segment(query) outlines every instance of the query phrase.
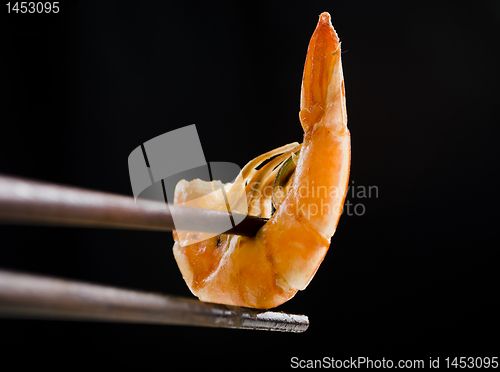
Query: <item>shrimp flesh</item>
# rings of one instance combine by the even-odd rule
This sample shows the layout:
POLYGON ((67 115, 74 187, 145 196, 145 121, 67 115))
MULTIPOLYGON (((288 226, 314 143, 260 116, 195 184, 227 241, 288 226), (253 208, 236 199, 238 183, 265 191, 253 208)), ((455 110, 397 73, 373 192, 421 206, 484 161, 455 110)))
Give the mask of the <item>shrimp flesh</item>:
MULTIPOLYGON (((304 132, 303 144, 293 143, 266 153, 249 162, 241 171, 240 176, 245 188, 248 207, 248 214, 270 218, 254 238, 223 234, 191 244, 180 244, 178 232, 174 232, 174 255, 184 279, 192 292, 202 301, 265 309, 275 307, 290 299, 300 290, 305 289, 318 269, 328 249, 342 211, 347 187, 350 165, 350 136, 347 125, 343 72, 341 64, 340 42, 330 20, 330 15, 326 12, 321 14, 309 45, 303 75, 299 118, 304 132), (293 172, 286 177, 281 176, 285 168, 293 172), (258 169, 268 158, 270 160, 258 169), (273 204, 276 210, 272 215, 273 204)), ((174 203, 179 204, 188 199, 207 194, 202 190, 212 183, 198 180, 188 181, 182 180, 176 186, 174 203)), ((231 192, 232 183, 224 184, 226 191, 231 192)), ((194 234, 183 232, 184 237, 194 234)))

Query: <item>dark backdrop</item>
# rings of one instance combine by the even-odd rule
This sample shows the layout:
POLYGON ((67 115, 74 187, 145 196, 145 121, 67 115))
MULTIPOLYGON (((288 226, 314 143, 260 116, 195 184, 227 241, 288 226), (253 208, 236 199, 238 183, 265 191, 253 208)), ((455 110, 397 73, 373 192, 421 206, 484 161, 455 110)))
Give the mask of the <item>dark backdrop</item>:
MULTIPOLYGON (((346 198, 356 208, 342 217, 325 260, 309 287, 277 310, 308 315, 312 324, 304 335, 167 326, 0 319, 2 360, 11 359, 18 362, 58 363, 68 356, 74 363, 151 364, 166 370, 175 360, 194 366, 289 366, 292 355, 303 359, 378 353, 390 357, 401 352, 426 357, 442 354, 490 354, 498 349, 498 244, 490 238, 499 221, 496 212, 498 144, 498 47, 500 12, 498 2, 473 2, 469 6, 368 2, 254 2, 240 6, 207 2, 195 4, 116 1, 98 2, 80 1, 57 18, 9 18, 1 35, 0 173, 131 195, 127 157, 136 146, 158 135, 189 124, 196 124, 208 161, 232 161, 241 166, 256 155, 289 142, 303 140, 298 117, 301 77, 308 43, 321 11, 328 11, 342 42, 348 113, 352 142, 351 186, 357 191, 346 198), (371 198, 356 193, 373 185, 371 198)), ((44 227, 0 226, 0 267, 117 286, 191 297, 173 259, 170 233, 44 227)))

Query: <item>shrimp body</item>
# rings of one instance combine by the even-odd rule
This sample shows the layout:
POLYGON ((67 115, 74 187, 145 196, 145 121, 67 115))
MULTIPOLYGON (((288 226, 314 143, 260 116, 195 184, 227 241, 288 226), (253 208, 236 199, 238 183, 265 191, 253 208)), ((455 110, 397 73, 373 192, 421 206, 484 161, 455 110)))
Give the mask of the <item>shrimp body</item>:
MULTIPOLYGON (((346 125, 347 121, 339 39, 331 24, 329 13, 322 13, 309 45, 302 82, 300 119, 304 132, 303 145, 293 144, 287 145, 256 158, 243 168, 241 175, 247 184, 247 199, 249 203, 249 214, 270 218, 254 238, 223 234, 197 243, 182 246, 175 232, 174 255, 188 287, 202 301, 257 308, 270 308, 282 304, 308 285, 326 254, 341 214, 348 183, 350 160, 350 135, 346 125), (258 192, 270 185, 279 169, 278 164, 293 156, 296 167, 295 172, 275 212, 271 217, 271 196, 258 192), (277 156, 259 170, 254 169, 266 159, 273 156, 277 156), (295 154, 299 147, 300 151, 298 158, 295 154)), ((189 182, 183 180, 177 185, 174 203, 181 203, 188 198, 193 198, 203 181, 196 180, 189 182)), ((231 184, 225 184, 230 190, 231 184)))

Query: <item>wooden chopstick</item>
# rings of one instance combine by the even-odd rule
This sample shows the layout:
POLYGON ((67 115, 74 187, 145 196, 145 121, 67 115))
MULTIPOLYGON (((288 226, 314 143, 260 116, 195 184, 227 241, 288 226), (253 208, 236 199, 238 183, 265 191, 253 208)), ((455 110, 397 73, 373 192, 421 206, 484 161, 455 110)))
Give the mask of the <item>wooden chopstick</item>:
POLYGON ((303 332, 309 327, 308 316, 291 314, 201 302, 196 300, 110 287, 67 280, 0 270, 0 316, 68 320, 109 321, 160 324, 184 325, 261 330, 270 330, 288 332, 303 332))
MULTIPOLYGON (((221 233, 220 228, 222 221, 228 221, 230 214, 206 209, 167 205, 156 201, 142 200, 140 204, 136 204, 133 197, 124 196, 72 187, 0 175, 0 221, 10 223, 41 224, 47 224, 59 226, 68 226, 133 229, 167 231, 177 230, 186 231, 221 233), (175 227, 172 216, 175 212, 175 227)), ((223 233, 237 235, 254 236, 267 220, 258 217, 246 216, 244 220, 234 227, 223 233)))

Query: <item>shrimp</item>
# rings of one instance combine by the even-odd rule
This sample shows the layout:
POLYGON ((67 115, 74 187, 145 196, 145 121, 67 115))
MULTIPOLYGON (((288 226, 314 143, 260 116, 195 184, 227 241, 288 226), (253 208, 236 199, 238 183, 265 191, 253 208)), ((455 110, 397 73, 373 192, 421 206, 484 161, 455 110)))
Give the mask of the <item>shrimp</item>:
MULTIPOLYGON (((331 24, 330 15, 326 12, 321 14, 308 48, 303 76, 299 117, 304 133, 303 144, 294 143, 284 146, 262 155, 249 162, 241 171, 240 176, 244 180, 249 215, 271 217, 254 238, 223 234, 189 245, 180 244, 178 232, 174 232, 174 255, 184 279, 192 293, 202 301, 264 309, 275 307, 292 298, 298 291, 306 288, 318 269, 328 249, 342 211, 348 182, 350 165, 350 134, 347 128, 347 121, 344 86, 339 39, 331 24), (283 184, 275 185, 286 164, 295 171, 283 184), (270 189, 280 189, 280 193, 263 192, 270 189), (255 169, 272 157, 261 169, 255 169), (277 210, 272 215, 272 204, 277 210)), ((181 203, 188 198, 204 195, 201 190, 211 183, 198 180, 188 181, 182 180, 176 186, 174 204, 181 203)), ((226 191, 230 191, 232 184, 224 184, 226 191)))

